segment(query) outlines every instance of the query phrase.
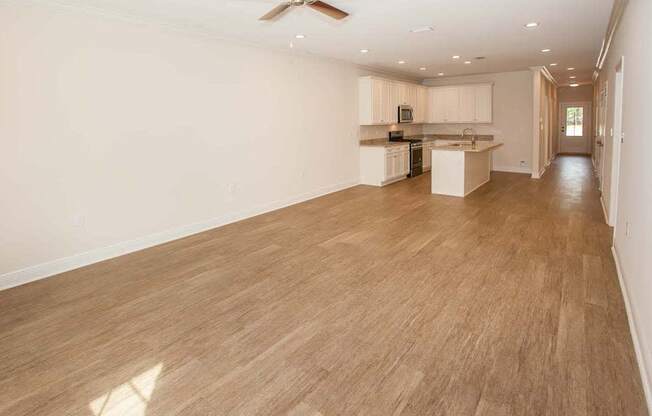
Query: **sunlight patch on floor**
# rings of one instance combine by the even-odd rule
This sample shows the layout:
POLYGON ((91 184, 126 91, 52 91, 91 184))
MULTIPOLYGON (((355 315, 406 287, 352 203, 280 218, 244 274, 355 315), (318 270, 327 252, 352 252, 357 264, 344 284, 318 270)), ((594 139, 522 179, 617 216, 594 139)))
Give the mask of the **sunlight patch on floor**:
POLYGON ((92 401, 89 406, 95 416, 145 416, 146 409, 148 404, 151 399, 157 380, 162 370, 163 366, 160 362, 159 364, 111 390, 105 394, 92 401))

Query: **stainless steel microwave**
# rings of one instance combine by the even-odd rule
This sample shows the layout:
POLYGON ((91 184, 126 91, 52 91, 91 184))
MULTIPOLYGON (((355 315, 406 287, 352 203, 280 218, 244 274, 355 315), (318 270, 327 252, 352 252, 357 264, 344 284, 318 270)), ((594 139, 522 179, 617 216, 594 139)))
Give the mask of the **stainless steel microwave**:
POLYGON ((398 123, 412 123, 413 121, 413 109, 411 106, 405 105, 400 105, 398 108, 398 123))

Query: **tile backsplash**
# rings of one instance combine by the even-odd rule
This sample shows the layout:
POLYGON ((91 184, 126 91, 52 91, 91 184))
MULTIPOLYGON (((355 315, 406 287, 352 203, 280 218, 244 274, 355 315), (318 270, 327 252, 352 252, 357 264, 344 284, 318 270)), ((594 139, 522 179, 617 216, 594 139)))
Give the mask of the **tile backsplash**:
POLYGON ((364 140, 382 138, 387 138, 389 131, 403 130, 405 135, 407 136, 423 134, 423 124, 395 124, 393 125, 369 126, 360 126, 360 140, 364 140))
POLYGON ((457 135, 461 135, 465 128, 472 128, 476 134, 481 135, 501 136, 502 131, 492 124, 423 124, 423 134, 434 134, 457 135))
POLYGON ((477 135, 500 136, 503 132, 491 124, 395 124, 393 125, 369 126, 360 126, 360 140, 365 140, 387 138, 389 131, 403 130, 406 137, 407 136, 426 134, 457 135, 461 135, 463 130, 468 127, 473 129, 477 135))

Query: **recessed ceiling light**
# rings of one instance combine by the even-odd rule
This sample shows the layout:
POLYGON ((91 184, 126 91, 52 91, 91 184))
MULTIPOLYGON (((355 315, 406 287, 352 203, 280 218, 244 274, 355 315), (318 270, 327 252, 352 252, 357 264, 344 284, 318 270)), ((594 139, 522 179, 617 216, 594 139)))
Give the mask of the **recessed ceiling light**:
POLYGON ((550 66, 556 66, 559 64, 557 63, 551 63, 550 66))
POLYGON ((361 53, 365 54, 369 52, 369 50, 367 49, 361 49, 360 52, 361 53))
POLYGON ((456 55, 452 56, 452 59, 460 59, 460 56, 459 55, 456 55))
POLYGON ((434 28, 430 26, 425 26, 423 27, 415 28, 410 30, 411 34, 412 33, 431 32, 432 30, 433 32, 434 28))
POLYGON ((436 75, 440 76, 444 76, 444 74, 445 73, 441 72, 436 75))
POLYGON ((567 69, 568 71, 572 71, 576 69, 573 67, 568 67, 567 69))
POLYGON ((419 70, 421 71, 425 71, 428 69, 425 67, 420 67, 419 70))
POLYGON ((577 83, 574 83, 570 84, 570 87, 577 87, 580 85, 577 83))
POLYGON ((568 78, 573 79, 577 78, 575 77, 577 76, 571 76, 568 78))
POLYGON ((294 38, 299 39, 304 39, 306 36, 302 34, 298 34, 294 36, 296 37, 294 38))
POLYGON ((464 64, 470 64, 473 62, 469 61, 465 61, 464 64))
POLYGON ((399 59, 398 64, 402 65, 406 63, 405 61, 401 60, 400 61, 399 59))
POLYGON ((539 23, 537 22, 530 22, 526 24, 523 26, 526 28, 534 28, 539 26, 539 23))
POLYGON ((547 49, 542 49, 541 52, 543 53, 547 53, 551 52, 551 49, 545 48, 547 49))

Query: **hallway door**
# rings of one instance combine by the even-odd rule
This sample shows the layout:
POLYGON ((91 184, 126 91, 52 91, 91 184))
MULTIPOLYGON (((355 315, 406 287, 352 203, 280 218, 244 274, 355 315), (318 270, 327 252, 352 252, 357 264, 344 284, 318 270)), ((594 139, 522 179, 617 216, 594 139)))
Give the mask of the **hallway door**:
POLYGON ((577 103, 561 103, 560 108, 560 153, 583 154, 590 154, 590 110, 591 103, 587 102, 579 102, 577 103))
POLYGON ((598 189, 602 192, 604 183, 603 179, 604 175, 604 145, 606 137, 607 111, 607 100, 608 96, 607 85, 606 82, 600 90, 598 98, 597 119, 597 129, 595 133, 595 140, 593 152, 593 160, 595 169, 595 173, 598 180, 598 189))

